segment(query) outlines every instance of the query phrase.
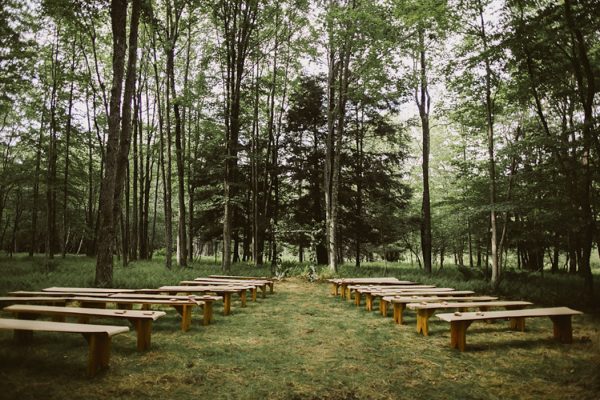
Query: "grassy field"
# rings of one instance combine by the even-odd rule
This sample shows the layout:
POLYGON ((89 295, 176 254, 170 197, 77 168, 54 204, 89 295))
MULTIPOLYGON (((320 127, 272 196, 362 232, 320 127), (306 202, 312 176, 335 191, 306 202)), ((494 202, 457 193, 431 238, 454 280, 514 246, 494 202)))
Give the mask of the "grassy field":
MULTIPOLYGON (((568 277, 508 276, 500 290, 502 295, 518 282, 513 299, 534 299, 547 295, 546 305, 570 298, 587 309, 584 316, 574 318, 574 344, 562 345, 552 341, 552 324, 549 319, 529 319, 525 333, 508 331, 506 323, 474 324, 467 333, 468 351, 463 354, 449 348, 449 326, 432 318, 429 338, 416 335, 414 314, 407 311, 404 326, 329 295, 329 285, 304 279, 310 271, 299 267, 287 271, 292 276, 275 285, 275 293, 241 309, 235 300, 232 315, 223 317, 217 305, 214 325, 199 326, 197 312, 192 330, 180 333, 177 313, 167 308, 167 316, 155 322, 151 351, 140 353, 136 351, 134 333, 113 338, 111 369, 93 380, 85 379, 86 345, 82 337, 73 335, 36 334, 31 345, 15 346, 11 332, 0 332, 0 398, 15 399, 137 399, 141 398, 158 399, 426 399, 597 399, 600 392, 600 319, 594 299, 585 299, 577 293, 578 281, 568 277)), ((91 286, 93 281, 93 260, 75 257, 57 261, 51 269, 44 268, 42 260, 22 258, 15 260, 0 259, 0 293, 20 289, 38 289, 54 285, 91 286)), ((167 271, 156 261, 115 269, 115 285, 125 287, 153 287, 220 271, 209 264, 199 264, 190 269, 167 271)), ((409 266, 388 265, 361 269, 360 274, 375 276, 383 273, 440 285, 487 290, 485 283, 475 276, 467 277, 451 267, 428 278, 409 266)), ((237 264, 233 273, 264 274, 268 272, 237 264)), ((359 274, 349 266, 341 274, 359 274)))

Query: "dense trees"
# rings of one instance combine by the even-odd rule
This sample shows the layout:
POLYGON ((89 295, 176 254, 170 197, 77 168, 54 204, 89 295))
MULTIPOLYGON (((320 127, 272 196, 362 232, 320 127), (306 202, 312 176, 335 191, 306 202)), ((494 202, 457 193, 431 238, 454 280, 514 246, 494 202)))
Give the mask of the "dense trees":
POLYGON ((391 258, 410 251, 427 271, 453 257, 456 264, 483 268, 497 286, 505 268, 569 270, 584 277, 588 289, 592 290, 591 255, 598 242, 598 97, 600 6, 596 0, 549 2, 502 1, 392 1, 334 0, 319 2, 292 0, 199 2, 192 0, 114 0, 109 3, 39 0, 26 7, 15 1, 2 2, 0 14, 0 247, 8 252, 45 253, 49 263, 56 253, 84 253, 97 256, 97 285, 111 285, 114 255, 126 263, 163 253, 169 268, 175 251, 178 266, 185 267, 197 256, 221 253, 223 270, 233 262, 271 263, 275 270, 283 253, 335 268, 350 258, 357 265, 378 255, 391 258), (409 143, 418 129, 420 140, 409 143))

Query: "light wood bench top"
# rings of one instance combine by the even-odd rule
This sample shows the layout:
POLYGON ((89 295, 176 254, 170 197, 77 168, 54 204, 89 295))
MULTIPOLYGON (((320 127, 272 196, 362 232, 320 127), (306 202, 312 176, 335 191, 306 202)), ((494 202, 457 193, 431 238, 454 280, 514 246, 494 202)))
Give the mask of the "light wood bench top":
POLYGON ((404 290, 409 290, 432 289, 437 287, 433 285, 426 285, 409 284, 405 285, 393 285, 388 286, 374 285, 348 285, 348 289, 358 291, 362 293, 366 293, 378 291, 404 290))
POLYGON ((452 348, 456 348, 460 351, 464 351, 466 347, 466 331, 473 321, 501 319, 510 319, 511 329, 515 329, 524 331, 525 325, 525 318, 532 317, 549 317, 553 323, 553 330, 554 338, 563 343, 572 343, 572 328, 571 319, 573 315, 579 315, 583 313, 566 307, 552 307, 548 308, 527 309, 503 311, 467 312, 445 313, 436 315, 439 319, 450 322, 450 344, 452 348))
POLYGON ((383 284, 381 285, 390 284, 399 284, 403 283, 410 284, 410 281, 401 281, 396 278, 383 277, 381 278, 344 278, 328 279, 329 282, 339 284, 370 284, 368 283, 377 284, 383 284))
POLYGON ((69 300, 69 297, 55 296, 4 296, 0 298, 0 303, 8 303, 12 304, 19 303, 63 303, 69 300))
POLYGON ((233 293, 244 290, 248 290, 252 288, 251 286, 226 286, 204 285, 193 286, 191 285, 189 286, 180 285, 176 286, 163 286, 157 289, 144 289, 144 291, 149 293, 153 292, 157 293, 172 292, 191 293, 198 292, 204 293, 205 292, 226 292, 233 293))
POLYGON ((103 292, 88 292, 50 291, 14 291, 8 293, 13 296, 26 297, 40 296, 41 297, 63 297, 76 296, 101 297, 109 295, 103 292))
POLYGON ((101 297, 96 297, 74 296, 70 300, 86 303, 109 303, 132 304, 164 305, 187 305, 191 304, 198 305, 202 305, 204 301, 184 296, 178 296, 184 298, 153 299, 155 298, 124 298, 111 296, 101 297))
POLYGON ((182 300, 205 301, 217 301, 223 299, 219 296, 207 295, 170 295, 154 294, 132 293, 116 293, 108 296, 109 298, 124 299, 136 299, 159 300, 182 300))
POLYGON ((113 293, 117 293, 134 292, 134 289, 127 289, 105 288, 101 288, 79 287, 50 287, 42 290, 45 292, 82 293, 106 293, 104 294, 113 293))
POLYGON ((3 308, 4 311, 15 313, 46 314, 69 316, 85 316, 106 317, 123 318, 127 319, 131 318, 156 320, 161 317, 167 314, 161 311, 129 310, 105 309, 70 307, 42 306, 34 305, 13 305, 3 308))
POLYGON ((241 285, 248 284, 260 284, 262 285, 269 284, 273 281, 261 279, 249 279, 243 280, 231 279, 209 278, 198 277, 194 279, 194 281, 212 283, 218 283, 241 284, 241 285))
POLYGON ((490 301, 497 300, 497 297, 489 296, 419 296, 415 295, 413 296, 387 296, 383 298, 386 301, 393 303, 402 303, 404 304, 420 302, 435 302, 452 301, 456 302, 469 301, 490 301))
POLYGON ((241 276, 221 275, 209 275, 209 278, 226 279, 230 279, 234 280, 238 279, 243 280, 262 280, 273 281, 274 279, 267 277, 245 276, 241 276))
POLYGON ((0 318, 0 329, 7 330, 14 330, 16 339, 20 341, 29 340, 32 332, 37 331, 64 333, 71 333, 82 334, 88 343, 88 351, 87 374, 89 377, 93 377, 99 369, 108 368, 110 357, 111 337, 118 334, 128 332, 129 328, 125 326, 98 325, 31 320, 9 319, 0 318))
POLYGON ((268 284, 266 283, 256 283, 251 281, 237 282, 211 282, 192 280, 179 281, 179 285, 184 286, 207 286, 226 287, 224 288, 231 287, 235 288, 238 287, 243 287, 247 289, 254 288, 257 286, 263 286, 268 284))
POLYGON ((470 321, 496 319, 514 318, 537 317, 568 316, 579 315, 583 314, 582 312, 565 307, 552 307, 550 308, 541 308, 517 310, 496 311, 476 312, 452 313, 447 313, 437 314, 437 317, 442 320, 449 322, 460 321, 470 321))
POLYGON ((406 307, 413 310, 422 309, 433 309, 464 308, 489 307, 501 307, 524 306, 532 305, 533 303, 526 301, 476 301, 454 302, 441 301, 443 302, 430 302, 408 303, 406 307))
POLYGON ((96 325, 88 324, 69 323, 46 321, 25 320, 0 318, 0 329, 9 330, 43 331, 52 332, 81 333, 79 334, 92 333, 103 333, 109 336, 113 336, 117 334, 129 332, 129 328, 125 326, 96 325))
POLYGON ((373 292, 372 295, 379 297, 397 297, 418 296, 422 297, 429 296, 465 296, 474 294, 473 291, 464 290, 459 291, 451 289, 443 290, 432 290, 422 289, 424 290, 408 291, 395 291, 373 292))

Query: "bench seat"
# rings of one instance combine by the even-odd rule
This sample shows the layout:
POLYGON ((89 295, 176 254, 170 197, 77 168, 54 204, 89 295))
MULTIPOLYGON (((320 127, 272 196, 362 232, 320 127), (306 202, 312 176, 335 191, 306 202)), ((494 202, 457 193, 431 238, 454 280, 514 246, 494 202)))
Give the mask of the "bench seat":
POLYGON ((523 301, 473 301, 453 302, 444 301, 440 302, 430 302, 408 303, 406 307, 417 312, 417 332, 421 333, 425 336, 428 336, 428 320, 437 310, 448 309, 457 309, 461 312, 471 308, 476 308, 482 311, 487 311, 492 307, 496 308, 503 307, 509 310, 522 309, 532 304, 531 302, 523 301))
POLYGON ((382 298, 382 301, 393 304, 393 313, 395 324, 403 324, 403 313, 406 308, 406 304, 418 302, 436 302, 451 301, 455 302, 470 301, 490 301, 497 300, 497 297, 489 296, 458 296, 444 295, 422 296, 415 295, 411 296, 386 296, 382 298))
POLYGON ((221 279, 225 279, 233 281, 258 280, 263 280, 268 282, 269 290, 271 294, 274 293, 274 279, 267 277, 244 276, 217 275, 209 275, 209 278, 221 279))
POLYGON ((464 351, 466 347, 466 331, 473 321, 501 319, 510 319, 511 323, 511 329, 517 329, 523 331, 525 326, 525 318, 536 317, 549 317, 553 323, 553 328, 554 338, 563 343, 572 343, 572 330, 571 317, 574 315, 582 315, 580 311, 574 310, 567 307, 553 307, 549 308, 543 308, 503 311, 473 312, 463 313, 458 312, 454 313, 449 313, 437 314, 437 318, 451 323, 451 347, 464 351))
POLYGON ((379 309, 382 315, 385 317, 387 316, 388 302, 384 300, 386 297, 393 296, 417 296, 421 297, 432 296, 469 296, 474 294, 474 291, 464 290, 460 291, 450 288, 435 288, 431 289, 427 289, 412 291, 388 291, 374 292, 367 295, 366 309, 370 312, 373 308, 374 300, 379 299, 379 309))
MULTIPOLYGON (((181 330, 185 332, 189 330, 191 326, 192 312, 193 307, 198 306, 205 306, 206 312, 206 304, 202 301, 192 299, 182 300, 172 299, 174 300, 152 299, 123 298, 107 297, 82 297, 78 296, 70 299, 79 303, 84 308, 105 308, 108 303, 116 304, 118 308, 131 310, 134 305, 140 305, 143 310, 149 310, 151 305, 163 305, 173 307, 179 313, 182 318, 181 325, 181 330)), ((209 315, 213 313, 211 311, 209 315)))
POLYGON ((132 323, 136 330, 137 336, 137 349, 141 352, 150 348, 151 342, 152 322, 166 314, 161 311, 122 310, 72 307, 43 306, 33 305, 13 305, 4 308, 4 311, 12 313, 19 319, 34 319, 42 315, 63 319, 66 317, 74 317, 78 318, 78 323, 88 323, 90 318, 108 318, 125 319, 132 323))
POLYGON ((111 342, 112 336, 130 331, 128 327, 122 326, 96 325, 58 322, 25 320, 15 319, 8 319, 0 318, 0 329, 5 330, 15 330, 15 338, 19 341, 26 341, 30 339, 34 331, 70 333, 82 334, 88 343, 88 352, 87 375, 92 378, 99 370, 109 366, 111 342))

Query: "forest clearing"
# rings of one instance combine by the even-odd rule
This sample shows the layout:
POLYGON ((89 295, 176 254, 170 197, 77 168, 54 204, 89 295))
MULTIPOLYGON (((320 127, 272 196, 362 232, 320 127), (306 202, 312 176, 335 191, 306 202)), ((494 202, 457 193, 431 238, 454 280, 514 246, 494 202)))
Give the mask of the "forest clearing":
MULTIPOLYGON (((177 312, 164 308, 168 315, 155 322, 151 349, 142 353, 135 351, 135 334, 121 335, 113 339, 110 369, 91 380, 84 375, 85 355, 83 339, 74 335, 36 334, 30 347, 15 345, 11 332, 0 331, 0 377, 2 398, 37 399, 85 398, 94 399, 112 398, 133 399, 137 398, 290 399, 394 399, 427 397, 433 399, 465 398, 563 399, 568 398, 595 399, 600 388, 600 322, 597 311, 587 308, 585 314, 573 319, 573 344, 560 344, 553 340, 550 319, 528 319, 525 332, 510 331, 506 322, 473 325, 468 351, 462 353, 449 347, 449 328, 447 322, 432 320, 428 338, 415 332, 415 313, 406 311, 404 325, 395 325, 390 315, 386 318, 331 295, 327 282, 309 282, 302 274, 275 283, 275 292, 242 309, 238 300, 234 300, 232 315, 222 316, 220 304, 216 306, 214 323, 203 327, 194 315, 192 328, 187 332, 180 332, 177 312)), ((68 258, 51 273, 41 275, 26 256, 16 261, 0 260, 0 267, 14 278, 1 284, 3 293, 16 289, 35 290, 54 285, 80 286, 93 281, 94 259, 68 258)), ((115 279, 121 287, 153 287, 218 271, 219 267, 206 263, 184 270, 165 271, 155 261, 116 269, 115 279)), ((449 272, 432 278, 437 285, 477 289, 478 284, 487 287, 484 282, 462 281, 449 272)), ((425 275, 414 267, 391 265, 390 276, 417 278, 425 275)), ((538 301, 520 294, 534 294, 535 281, 527 285, 523 282, 522 292, 509 297, 538 301)), ((235 265, 232 270, 238 274, 257 272, 254 267, 235 265)), ((557 298, 543 306, 562 305, 581 307, 577 302, 565 304, 565 298, 557 298)), ((551 284, 540 290, 553 293, 551 284)), ((376 268, 372 272, 379 276, 381 271, 376 268)))
POLYGON ((266 398, 270 399, 455 398, 597 398, 600 391, 600 226, 600 0, 1 0, 0 5, 0 272, 0 398, 266 398))

